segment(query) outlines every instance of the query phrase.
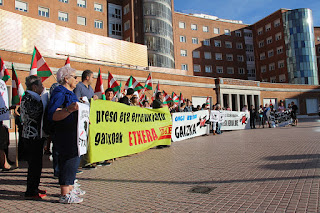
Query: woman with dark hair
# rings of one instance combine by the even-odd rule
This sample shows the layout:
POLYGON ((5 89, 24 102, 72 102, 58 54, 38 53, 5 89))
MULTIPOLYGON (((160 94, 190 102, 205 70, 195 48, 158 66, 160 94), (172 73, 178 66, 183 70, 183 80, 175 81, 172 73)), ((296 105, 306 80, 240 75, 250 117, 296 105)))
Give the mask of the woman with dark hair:
POLYGON ((40 179, 41 175, 42 165, 44 138, 41 138, 41 123, 43 116, 43 105, 40 96, 44 89, 42 82, 40 77, 36 76, 28 76, 26 79, 26 86, 27 90, 22 98, 20 107, 21 113, 21 119, 23 124, 22 129, 22 136, 25 146, 26 150, 26 156, 28 164, 27 187, 25 194, 26 199, 43 199, 46 195, 46 191, 42 190, 39 190, 40 179))
POLYGON ((59 172, 59 181, 61 192, 59 203, 79 203, 84 200, 78 196, 86 194, 75 184, 76 173, 80 162, 80 157, 78 156, 77 137, 77 132, 78 116, 77 117, 78 104, 77 106, 78 98, 73 92, 78 82, 77 77, 75 74, 75 70, 69 67, 61 67, 57 73, 57 80, 60 85, 53 90, 48 108, 48 119, 54 121, 54 135, 53 144, 59 154, 58 160, 59 172))

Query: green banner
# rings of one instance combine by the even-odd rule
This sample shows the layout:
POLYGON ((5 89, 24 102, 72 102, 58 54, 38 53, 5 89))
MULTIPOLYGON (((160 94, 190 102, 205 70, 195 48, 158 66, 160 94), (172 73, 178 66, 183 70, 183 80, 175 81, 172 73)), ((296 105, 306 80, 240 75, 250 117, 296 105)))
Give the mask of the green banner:
POLYGON ((88 154, 90 163, 111 159, 136 153, 141 152, 153 147, 160 145, 171 145, 171 131, 172 125, 171 116, 168 108, 154 109, 149 109, 132 106, 110 101, 102 100, 92 100, 90 110, 90 120, 89 141, 88 154))

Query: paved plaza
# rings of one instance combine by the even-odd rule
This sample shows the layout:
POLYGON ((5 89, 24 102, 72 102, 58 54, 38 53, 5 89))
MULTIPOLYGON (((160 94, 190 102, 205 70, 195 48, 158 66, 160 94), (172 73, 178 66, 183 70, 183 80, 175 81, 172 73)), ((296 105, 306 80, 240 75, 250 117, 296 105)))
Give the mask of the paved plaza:
MULTIPOLYGON (((22 195, 26 186, 26 163, 21 163, 19 169, 8 172, 0 172, 0 212, 148 212, 320 212, 319 204, 320 166, 320 119, 306 119, 297 127, 270 128, 225 132, 221 135, 214 136, 210 135, 173 143, 170 148, 158 149, 151 149, 144 152, 127 157, 119 158, 110 166, 100 167, 94 170, 86 171, 78 176, 81 188, 88 193, 84 196, 84 202, 80 204, 62 204, 58 203, 59 188, 49 161, 46 156, 40 188, 48 190, 48 197, 42 201, 34 201, 24 200, 22 195)), ((14 146, 9 150, 14 154, 14 146)))

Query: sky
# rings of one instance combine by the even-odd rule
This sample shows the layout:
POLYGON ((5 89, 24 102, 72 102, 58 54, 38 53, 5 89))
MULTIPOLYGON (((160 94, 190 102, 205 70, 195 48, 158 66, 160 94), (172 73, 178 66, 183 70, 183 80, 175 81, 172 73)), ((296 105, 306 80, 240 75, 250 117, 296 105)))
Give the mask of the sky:
POLYGON ((241 20, 245 24, 253 24, 258 21, 265 17, 282 8, 290 9, 307 8, 312 10, 314 22, 314 26, 320 26, 320 0, 174 0, 175 11, 185 13, 201 13, 216 16, 223 19, 241 20))

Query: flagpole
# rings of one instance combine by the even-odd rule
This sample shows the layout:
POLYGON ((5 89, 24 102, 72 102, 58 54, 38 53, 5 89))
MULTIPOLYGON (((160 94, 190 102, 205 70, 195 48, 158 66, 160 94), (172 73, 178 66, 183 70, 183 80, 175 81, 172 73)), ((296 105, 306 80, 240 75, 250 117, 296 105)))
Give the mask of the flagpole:
POLYGON ((16 149, 16 162, 15 163, 17 169, 19 167, 18 156, 18 148, 17 133, 17 126, 15 122, 15 135, 16 149))

